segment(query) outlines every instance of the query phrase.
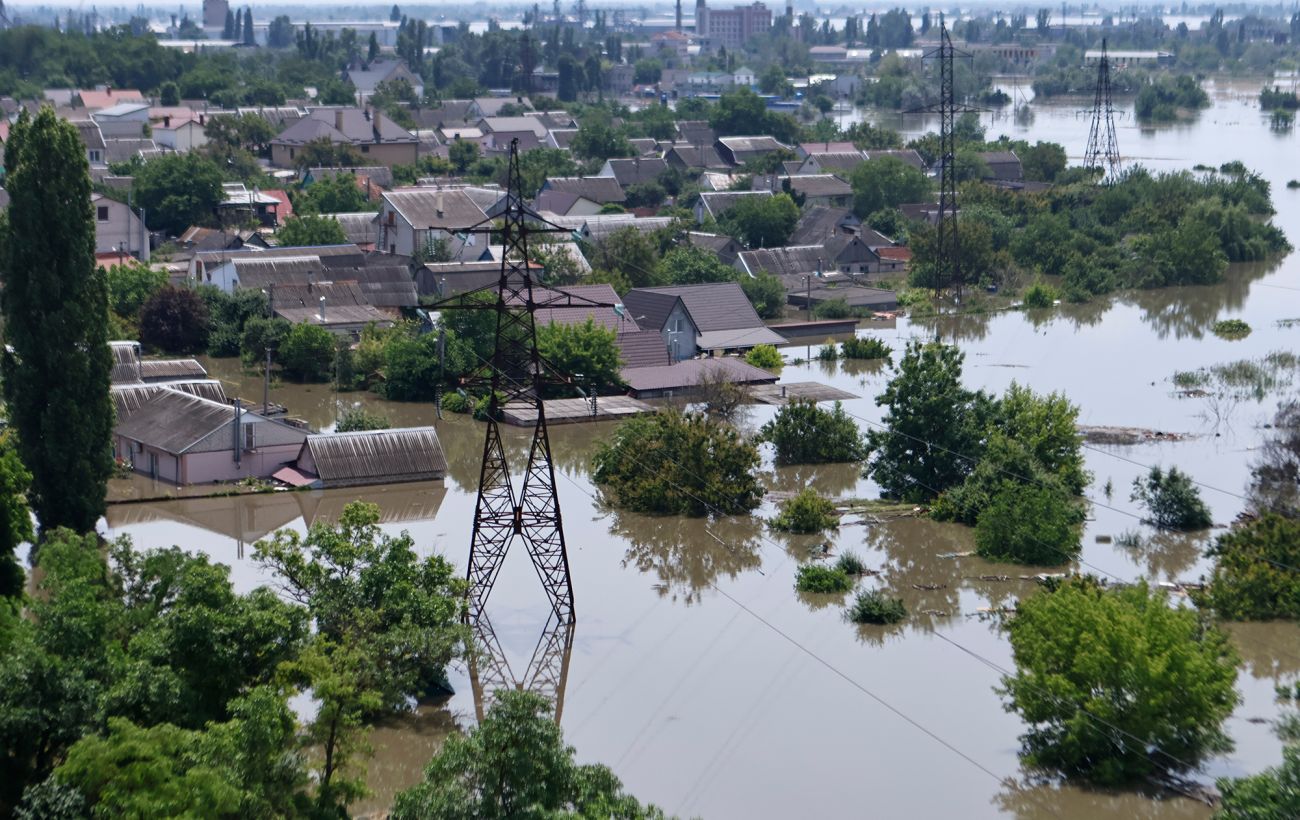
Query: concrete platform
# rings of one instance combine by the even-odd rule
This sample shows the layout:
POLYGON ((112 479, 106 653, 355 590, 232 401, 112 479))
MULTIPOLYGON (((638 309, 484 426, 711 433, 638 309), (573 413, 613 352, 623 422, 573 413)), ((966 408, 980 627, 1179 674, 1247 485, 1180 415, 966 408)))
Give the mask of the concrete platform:
POLYGON ((756 402, 775 405, 782 405, 795 398, 808 399, 818 402, 853 399, 858 398, 857 395, 826 385, 814 382, 759 385, 750 388, 750 393, 756 402))
MULTIPOLYGON (((592 416, 590 400, 580 398, 557 399, 543 401, 548 424, 558 424, 626 419, 635 416, 657 412, 657 408, 645 402, 626 396, 602 396, 597 399, 597 414, 592 416)), ((536 414, 531 406, 508 405, 504 410, 502 418, 506 423, 518 426, 532 426, 536 421, 536 414)))

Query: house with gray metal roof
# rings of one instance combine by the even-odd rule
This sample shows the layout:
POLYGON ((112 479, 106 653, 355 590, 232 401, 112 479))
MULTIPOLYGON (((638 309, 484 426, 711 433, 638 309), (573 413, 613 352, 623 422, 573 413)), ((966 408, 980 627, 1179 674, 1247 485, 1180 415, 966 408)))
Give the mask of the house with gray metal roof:
POLYGON ((599 173, 600 176, 614 177, 625 188, 631 185, 638 185, 657 181, 660 175, 668 170, 668 164, 661 158, 645 158, 638 156, 631 158, 616 158, 607 160, 599 173))
POLYGON ((313 141, 324 139, 335 145, 349 145, 365 158, 366 162, 391 167, 398 164, 411 165, 418 159, 419 138, 397 124, 381 112, 357 108, 314 108, 308 115, 285 128, 270 143, 272 164, 277 167, 290 168, 297 166, 302 148, 313 141))
POLYGON ((444 479, 447 471, 447 462, 436 431, 432 426, 310 435, 301 444, 295 464, 276 473, 275 478, 295 486, 344 487, 444 479))
POLYGON ((298 454, 306 437, 305 430, 248 411, 241 406, 222 403, 161 385, 152 395, 142 397, 125 418, 119 418, 114 430, 114 454, 119 461, 130 464, 133 470, 158 480, 180 485, 239 480, 252 477, 267 478, 298 454))
POLYGON ((741 199, 745 197, 770 197, 774 195, 770 189, 745 191, 704 191, 700 193, 695 208, 696 217, 698 222, 703 223, 707 218, 718 219, 729 210, 741 199))
POLYGON ((758 159, 777 151, 789 151, 790 147, 769 136, 744 136, 722 137, 718 138, 715 144, 721 157, 733 165, 742 165, 751 160, 758 159))
POLYGON ((759 344, 784 344, 784 338, 767 328, 737 282, 696 285, 633 289, 623 296, 624 309, 642 329, 658 330, 674 361, 691 358, 701 351, 712 352, 749 349, 759 344))
POLYGON ((770 190, 774 193, 787 192, 802 198, 802 204, 806 206, 818 206, 844 208, 852 204, 853 188, 848 182, 833 174, 811 174, 788 176, 777 174, 760 174, 754 176, 751 183, 753 190, 770 190))
POLYGON ((487 215, 474 199, 461 189, 419 188, 405 188, 382 193, 380 210, 376 218, 379 251, 409 256, 430 255, 435 242, 448 239, 459 231, 479 225, 487 220, 487 215))
POLYGON ((698 390, 703 382, 720 380, 735 384, 757 385, 775 383, 779 377, 772 372, 758 368, 737 357, 718 357, 679 361, 671 365, 625 368, 620 375, 628 386, 630 394, 637 398, 653 398, 693 393, 698 390))
POLYGON ((405 62, 401 60, 379 59, 366 63, 362 63, 347 69, 345 73, 345 80, 351 81, 356 91, 357 104, 363 105, 373 96, 380 83, 393 83, 403 79, 410 84, 417 98, 424 97, 424 82, 419 76, 410 71, 405 62))

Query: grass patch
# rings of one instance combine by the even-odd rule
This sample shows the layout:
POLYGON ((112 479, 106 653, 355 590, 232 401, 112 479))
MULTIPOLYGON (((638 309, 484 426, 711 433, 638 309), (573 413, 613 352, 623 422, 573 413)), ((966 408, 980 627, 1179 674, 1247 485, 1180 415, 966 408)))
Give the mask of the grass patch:
POLYGON ((1260 402, 1272 391, 1289 387, 1292 383, 1294 374, 1300 370, 1300 356, 1288 351, 1278 350, 1257 359, 1244 359, 1193 371, 1177 371, 1171 379, 1177 388, 1186 390, 1195 388, 1204 389, 1222 397, 1241 399, 1252 398, 1260 402))
POLYGON ((827 566, 819 564, 806 564, 799 567, 796 577, 795 587, 799 592, 810 593, 826 593, 831 594, 848 592, 852 587, 854 582, 851 576, 837 566, 827 566))
POLYGON ((855 624, 893 624, 902 621, 907 615, 906 609, 901 599, 887 597, 877 590, 860 591, 846 612, 846 617, 855 624))
POLYGON ((1201 370, 1196 371, 1179 371, 1174 374, 1173 379, 1173 383, 1178 387, 1184 389, 1189 389, 1202 387, 1209 383, 1210 375, 1207 371, 1201 370))
POLYGON ((838 348, 836 344, 828 338, 823 344, 816 355, 817 359, 823 361, 834 361, 838 359, 839 355, 838 348))
POLYGON ((866 573, 867 569, 863 561, 855 553, 849 552, 844 552, 839 557, 835 565, 837 569, 850 576, 860 576, 866 573))
POLYGON ((1244 338, 1251 333, 1251 328, 1249 324, 1242 320, 1238 319, 1226 319, 1215 322, 1212 327, 1212 331, 1215 335, 1228 340, 1235 340, 1244 338))

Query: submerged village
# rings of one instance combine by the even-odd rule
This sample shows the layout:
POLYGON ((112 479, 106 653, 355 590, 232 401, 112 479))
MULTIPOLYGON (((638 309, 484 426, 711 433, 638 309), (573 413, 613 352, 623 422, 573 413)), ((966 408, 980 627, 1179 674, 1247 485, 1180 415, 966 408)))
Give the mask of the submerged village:
POLYGON ((0 818, 487 818, 840 817, 1292 820, 1300 816, 1300 353, 1298 142, 1300 13, 1282 5, 882 6, 713 2, 253 7, 209 0, 173 9, 0 4, 0 818))

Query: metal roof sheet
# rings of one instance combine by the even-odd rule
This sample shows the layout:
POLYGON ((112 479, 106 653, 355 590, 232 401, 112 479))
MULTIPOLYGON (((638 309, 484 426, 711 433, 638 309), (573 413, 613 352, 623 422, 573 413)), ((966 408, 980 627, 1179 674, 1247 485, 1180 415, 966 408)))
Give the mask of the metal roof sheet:
POLYGON ((316 472, 326 484, 343 485, 371 484, 444 478, 447 468, 446 458, 434 427, 419 427, 345 433, 334 433, 308 436, 304 445, 316 472))

